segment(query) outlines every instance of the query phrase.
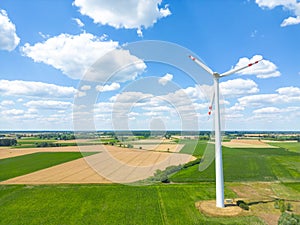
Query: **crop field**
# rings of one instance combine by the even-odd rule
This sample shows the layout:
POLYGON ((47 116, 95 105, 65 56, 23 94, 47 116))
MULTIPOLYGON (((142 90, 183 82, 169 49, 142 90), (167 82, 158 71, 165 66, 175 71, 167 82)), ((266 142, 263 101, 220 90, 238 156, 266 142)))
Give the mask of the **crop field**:
MULTIPOLYGON (((250 148, 231 148, 223 147, 223 155, 224 177, 224 181, 273 181, 296 182, 300 182, 300 153, 282 148, 264 148, 260 149, 258 148, 254 149, 250 148)), ((171 179, 174 182, 187 182, 210 181, 214 181, 215 177, 214 162, 207 169, 202 172, 198 171, 198 165, 182 170, 172 176, 171 179)), ((203 143, 199 143, 195 151, 200 155, 202 155, 206 147, 203 143)), ((186 152, 189 152, 184 148, 182 149, 186 152)))
MULTIPOLYGON (((2 159, 0 161, 0 181, 2 181, 10 178, 19 176, 36 171, 56 165, 83 157, 80 152, 39 152, 41 153, 36 153, 19 156, 10 158, 2 159)), ((87 154, 95 154, 93 153, 84 153, 87 154)))
POLYGON ((300 153, 300 142, 267 142, 268 144, 282 148, 287 149, 290 151, 291 151, 295 152, 300 153))
POLYGON ((194 156, 202 156, 204 152, 205 148, 206 150, 207 145, 211 145, 212 144, 208 144, 207 141, 203 141, 189 140, 180 140, 180 142, 179 143, 184 145, 180 152, 183 153, 190 154, 194 156))
MULTIPOLYGON (((251 205, 252 213, 245 212, 236 217, 211 217, 199 212, 195 205, 198 201, 215 199, 215 180, 214 162, 205 171, 199 172, 197 165, 186 168, 172 175, 169 179, 176 184, 155 184, 147 186, 137 186, 110 184, 89 184, 23 185, 0 185, 0 224, 146 224, 179 224, 266 224, 262 221, 277 221, 281 212, 275 210, 273 201, 264 205, 251 205)), ((298 215, 300 211, 300 156, 299 143, 273 143, 279 148, 231 148, 223 147, 223 152, 225 187, 225 198, 242 198, 255 200, 272 199, 276 197, 288 199, 297 202, 292 202, 294 212, 298 215)), ((64 166, 63 162, 74 162, 81 157, 81 152, 61 152, 55 153, 43 152, 0 160, 0 180, 6 179, 39 170, 53 165, 64 166), (15 165, 22 165, 22 169, 15 165)), ((190 140, 184 140, 181 144, 186 144, 179 152, 199 157, 203 156, 204 152, 212 150, 214 146, 206 141, 195 142, 190 140)), ((122 157, 127 152, 132 154, 130 149, 107 146, 113 156, 117 158, 122 157)), ((170 154, 166 153, 151 152, 157 154, 170 154)), ((145 151, 134 150, 141 153, 145 151)), ((92 151, 86 154, 94 154, 92 151)), ((89 147, 84 145, 84 149, 89 147)), ((129 162, 134 163, 134 159, 129 162)))
MULTIPOLYGON (((263 224, 260 219, 252 216, 247 216, 232 218, 215 218, 207 217, 198 212, 194 205, 196 201, 214 198, 214 183, 202 183, 196 185, 192 184, 188 185, 163 185, 139 187, 118 185, 74 185, 28 186, 0 186, 0 223, 3 224, 108 224, 152 224, 156 225, 163 224, 226 224, 263 224)), ((227 188, 226 195, 234 198, 235 194, 227 188)))

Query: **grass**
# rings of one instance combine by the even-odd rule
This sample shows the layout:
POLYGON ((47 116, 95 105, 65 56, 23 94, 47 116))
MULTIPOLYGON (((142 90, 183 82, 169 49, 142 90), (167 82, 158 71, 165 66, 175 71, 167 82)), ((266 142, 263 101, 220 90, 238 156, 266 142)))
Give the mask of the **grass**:
MULTIPOLYGON (((0 161, 0 181, 6 180, 15 177, 19 176, 36 171, 56 165, 73 160, 83 157, 82 153, 78 152, 43 152, 39 153, 35 153, 10 158, 2 159, 0 161)), ((84 153, 88 155, 91 154, 96 154, 94 153, 84 153)))
MULTIPOLYGON (((55 185, 49 186, 45 185, 39 186, 0 186, 0 218, 1 224, 99 224, 145 224, 149 225, 153 224, 157 225, 164 224, 168 225, 179 224, 242 224, 264 224, 257 218, 252 216, 231 218, 215 218, 207 217, 198 212, 194 205, 196 201, 214 198, 215 187, 213 183, 202 183, 200 184, 170 185, 144 186, 142 187, 117 185, 55 185)), ((226 195, 234 197, 234 193, 226 188, 226 195)))
MULTIPOLYGON (((300 181, 300 153, 286 150, 282 148, 258 149, 236 148, 229 148, 223 147, 223 157, 224 179, 226 181, 274 181, 295 182, 300 181)), ((170 181, 177 182, 184 182, 215 181, 215 168, 214 161, 207 169, 202 172, 198 170, 198 165, 182 170, 172 176, 170 181)), ((204 147, 203 143, 200 143, 200 147, 195 150, 201 154, 204 147)))
POLYGON ((282 148, 286 149, 290 151, 300 153, 300 142, 268 142, 268 144, 282 148))
POLYGON ((181 150, 180 153, 183 153, 192 155, 197 157, 203 155, 204 152, 208 144, 207 145, 207 141, 188 140, 181 140, 180 139, 179 144, 184 144, 184 146, 181 150))

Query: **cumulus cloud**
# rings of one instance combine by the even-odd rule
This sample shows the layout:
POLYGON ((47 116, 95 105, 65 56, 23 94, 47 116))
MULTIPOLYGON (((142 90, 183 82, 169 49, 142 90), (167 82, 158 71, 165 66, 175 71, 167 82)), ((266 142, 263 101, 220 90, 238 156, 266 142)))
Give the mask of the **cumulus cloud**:
POLYGON ((72 18, 76 23, 79 27, 84 27, 84 23, 78 18, 72 18))
POLYGON ((225 96, 235 96, 247 94, 254 94, 259 92, 258 86, 253 80, 247 79, 243 79, 237 78, 239 79, 230 80, 223 82, 220 83, 220 87, 221 93, 225 96))
POLYGON ((3 100, 0 104, 2 106, 10 106, 15 105, 15 102, 11 100, 3 100))
POLYGON ((120 84, 119 83, 115 83, 115 82, 109 85, 98 85, 96 86, 96 90, 100 92, 105 92, 112 91, 116 90, 120 88, 120 84))
POLYGON ((24 106, 31 108, 38 109, 58 110, 59 109, 67 109, 71 107, 72 107, 72 103, 63 101, 59 101, 49 100, 45 101, 39 100, 32 100, 34 101, 30 101, 24 104, 24 106))
POLYGON ((162 77, 158 80, 159 83, 164 86, 173 79, 173 75, 168 73, 164 76, 162 77))
POLYGON ((130 54, 129 50, 120 49, 116 49, 111 51, 100 58, 94 63, 85 75, 83 79, 91 81, 96 81, 104 83, 111 82, 125 82, 130 80, 134 80, 136 77, 144 72, 146 68, 146 64, 140 59, 135 56, 130 54))
POLYGON ((7 80, 0 80, 0 91, 3 95, 12 96, 30 96, 49 98, 72 98, 77 93, 76 89, 72 87, 60 86, 46 83, 29 81, 15 80, 11 81, 7 80))
POLYGON ((291 86, 292 87, 283 87, 276 90, 276 92, 277 92, 282 95, 285 95, 290 97, 295 96, 300 96, 300 89, 299 87, 295 87, 291 86))
POLYGON ((1 112, 2 115, 7 116, 15 116, 24 114, 24 110, 16 109, 8 109, 10 110, 5 110, 1 112))
POLYGON ((20 39, 17 35, 16 33, 16 29, 15 25, 11 22, 8 16, 6 11, 0 9, 0 49, 10 51, 14 50, 18 45, 20 41, 20 39))
POLYGON ((283 20, 282 24, 281 22, 281 27, 283 27, 291 25, 296 25, 300 23, 300 16, 296 16, 298 17, 289 17, 283 20))
POLYGON ((260 107, 274 105, 288 104, 292 104, 299 103, 300 101, 300 88, 296 87, 283 87, 276 90, 277 93, 271 94, 262 94, 245 96, 237 99, 239 103, 238 106, 247 107, 260 107))
POLYGON ((131 29, 137 29, 139 35, 142 35, 141 27, 146 28, 153 26, 159 19, 172 15, 167 5, 161 6, 162 0, 130 0, 126 1, 118 0, 113 1, 101 0, 75 0, 72 4, 79 7, 80 14, 88 16, 93 19, 94 23, 111 26, 118 29, 120 28, 131 29))
POLYGON ((80 90, 85 91, 92 89, 91 88, 91 86, 89 85, 84 85, 80 87, 80 90))
POLYGON ((280 26, 283 27, 291 25, 295 25, 300 23, 300 2, 299 2, 296 0, 256 0, 256 2, 258 5, 260 7, 264 9, 273 9, 276 7, 280 6, 289 11, 295 16, 293 17, 289 17, 283 20, 283 21, 280 26))
POLYGON ((103 40, 103 37, 100 38, 88 33, 83 33, 79 35, 62 34, 51 38, 42 43, 37 43, 33 45, 26 43, 21 49, 22 53, 31 58, 36 62, 42 62, 62 71, 66 75, 73 79, 83 79, 93 81, 100 81, 105 82, 117 71, 125 65, 132 65, 121 72, 114 78, 119 81, 125 81, 129 79, 133 79, 138 75, 143 72, 146 67, 142 60, 130 54, 128 50, 117 49, 119 46, 118 42, 103 40))
MULTIPOLYGON (((264 79, 273 77, 277 77, 281 75, 281 74, 278 70, 277 66, 272 62, 268 60, 263 59, 263 60, 256 64, 250 67, 245 69, 238 72, 238 74, 247 75, 256 75, 257 78, 261 78, 264 79)), ((239 68, 244 66, 248 64, 262 59, 262 56, 260 55, 256 55, 251 58, 251 59, 245 57, 241 58, 240 58, 238 62, 234 68, 239 68)))
POLYGON ((288 107, 284 108, 272 107, 263 107, 265 108, 261 108, 253 111, 254 114, 276 114, 289 113, 298 112, 300 109, 300 107, 288 107))
POLYGON ((260 94, 258 95, 251 95, 242 97, 238 99, 238 101, 241 106, 248 107, 260 107, 266 105, 275 104, 283 101, 283 97, 277 94, 260 94))
POLYGON ((144 99, 151 98, 154 96, 151 94, 144 93, 140 92, 136 92, 132 91, 130 92, 123 92, 112 97, 110 99, 111 102, 120 103, 128 103, 133 104, 138 102, 144 99))

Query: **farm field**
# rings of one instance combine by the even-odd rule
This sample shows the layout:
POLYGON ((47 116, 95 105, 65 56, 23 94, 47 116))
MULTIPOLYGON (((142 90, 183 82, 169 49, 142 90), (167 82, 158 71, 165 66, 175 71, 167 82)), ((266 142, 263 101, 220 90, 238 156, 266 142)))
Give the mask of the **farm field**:
MULTIPOLYGON (((24 155, 10 158, 2 159, 0 161, 0 181, 7 180, 7 179, 19 176, 57 165, 66 162, 74 160, 83 157, 80 152, 41 152, 39 153, 28 154, 24 155)), ((88 154, 95 154, 93 153, 85 153, 88 154)))
POLYGON ((99 152, 102 150, 97 148, 93 146, 79 146, 81 147, 75 146, 66 146, 64 147, 54 147, 38 148, 34 147, 30 148, 21 148, 15 149, 7 147, 2 147, 4 148, 0 149, 0 159, 8 158, 18 156, 35 153, 42 152, 79 152, 83 153, 88 152, 99 152))
MULTIPOLYGON (((196 202, 215 199, 214 162, 203 172, 198 171, 198 164, 174 173, 169 179, 176 184, 154 184, 147 186, 131 186, 112 184, 90 184, 94 183, 108 183, 108 180, 86 179, 89 175, 88 170, 77 170, 83 162, 86 168, 91 169, 82 158, 77 159, 29 174, 11 179, 16 180, 24 178, 37 179, 29 176, 49 171, 52 176, 48 183, 52 185, 29 185, 36 182, 18 182, 26 185, 5 185, 4 181, 0 187, 0 224, 136 224, 163 224, 277 224, 281 211, 274 209, 274 198, 282 198, 291 201, 295 215, 300 215, 300 154, 295 143, 284 143, 286 148, 279 146, 275 148, 233 148, 223 147, 225 187, 225 198, 242 199, 252 204, 250 212, 244 211, 237 217, 213 217, 205 215, 195 207, 196 202), (62 184, 60 183, 78 183, 67 179, 67 182, 60 180, 59 175, 66 176, 63 170, 82 175, 81 182, 87 184, 62 184), (263 204, 256 204, 260 201, 267 201, 263 204), (69 168, 65 165, 74 165, 69 168)), ((191 156, 202 156, 207 149, 212 150, 214 145, 202 140, 198 142, 183 140, 184 146, 179 153, 169 153, 141 150, 134 150, 112 146, 105 146, 106 152, 112 158, 131 166, 147 166, 162 162, 173 163, 168 159, 168 155, 177 155, 182 157, 191 156)), ((95 158, 102 154, 103 148, 95 146, 80 146, 80 150, 86 152, 92 149, 99 153, 86 157, 95 158)), ((99 169, 114 165, 106 159, 102 161, 96 160, 91 160, 92 165, 100 165, 99 169)), ((71 149, 75 147, 48 148, 51 149, 71 149)), ((29 157, 36 154, 22 155, 22 157, 29 157)), ((29 149, 17 150, 18 151, 31 151, 29 149)), ((9 172, 5 169, 0 175, 9 172)), ((49 172, 44 178, 49 179, 49 172)), ((119 167, 123 172, 125 167, 119 167)), ((4 159, 10 160, 18 157, 4 159)), ((154 173, 156 168, 152 167, 154 173)))
POLYGON ((287 149, 290 151, 291 151, 295 152, 300 153, 300 142, 278 142, 280 141, 276 142, 274 141, 272 142, 267 142, 268 144, 282 148, 287 149))
POLYGON ((20 159, 26 158, 26 165, 20 163, 13 158, 6 158, 2 163, 9 162, 10 167, 18 168, 13 171, 23 170, 23 173, 18 173, 14 176, 6 176, 4 170, 2 175, 8 178, 13 178, 2 182, 6 184, 39 184, 62 183, 111 183, 109 182, 125 183, 132 182, 146 178, 153 175, 157 169, 163 170, 170 165, 176 165, 183 164, 195 158, 189 154, 171 153, 142 150, 123 148, 113 146, 91 145, 93 146, 67 147, 43 148, 38 148, 18 150, 7 150, 1 156, 8 157, 17 152, 20 154, 28 154, 20 157, 20 159), (56 151, 61 154, 66 150, 70 151, 77 150, 74 154, 81 156, 81 154, 87 155, 88 157, 69 162, 59 160, 54 163, 50 158, 46 167, 31 163, 36 161, 35 154, 29 154, 37 151, 47 155, 47 151, 56 151), (100 154, 91 155, 90 151, 99 153, 100 154), (28 170, 26 167, 33 167, 36 169, 28 170), (30 173, 35 171, 35 173, 30 173))
MULTIPOLYGON (((255 148, 231 148, 223 147, 223 156, 224 178, 225 181, 273 181, 296 182, 300 182, 300 153, 295 152, 280 148, 261 148, 263 149, 255 148)), ((172 176, 171 179, 174 182, 186 182, 209 181, 214 181, 215 177, 214 167, 216 166, 212 163, 205 171, 201 172, 198 169, 198 165, 182 170, 172 176)), ((199 149, 195 150, 200 154, 203 154, 206 146, 199 146, 199 149)))
POLYGON ((233 139, 228 142, 222 142, 222 145, 229 148, 277 148, 277 146, 273 146, 268 144, 267 142, 263 142, 259 140, 243 139, 233 139))
MULTIPOLYGON (((1 224, 111 224, 153 224, 157 225, 162 224, 217 224, 263 224, 260 218, 249 216, 245 216, 233 218, 216 218, 208 217, 198 212, 194 205, 196 201, 214 198, 215 187, 213 183, 202 183, 200 184, 176 185, 163 185, 136 187, 132 186, 114 185, 61 185, 39 186, 0 186, 0 208, 1 212, 0 217, 1 224)), ((226 195, 233 197, 236 195, 230 190, 226 188, 226 195)))

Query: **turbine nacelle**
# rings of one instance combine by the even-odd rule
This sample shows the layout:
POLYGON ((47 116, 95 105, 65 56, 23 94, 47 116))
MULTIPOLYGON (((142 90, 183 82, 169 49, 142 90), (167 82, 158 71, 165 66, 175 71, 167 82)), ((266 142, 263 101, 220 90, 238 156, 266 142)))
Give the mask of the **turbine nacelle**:
POLYGON ((220 78, 222 76, 217 72, 213 72, 213 74, 212 74, 214 78, 220 78))

